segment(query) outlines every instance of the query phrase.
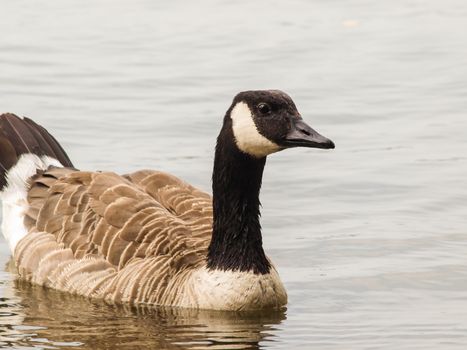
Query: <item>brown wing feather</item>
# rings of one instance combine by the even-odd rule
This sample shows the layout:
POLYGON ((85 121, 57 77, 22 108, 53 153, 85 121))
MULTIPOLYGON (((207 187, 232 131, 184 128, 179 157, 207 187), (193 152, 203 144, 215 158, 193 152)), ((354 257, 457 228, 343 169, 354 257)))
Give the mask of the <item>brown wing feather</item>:
POLYGON ((169 305, 177 302, 168 294, 175 288, 179 288, 189 276, 190 272, 204 265, 211 234, 212 216, 211 197, 177 178, 161 172, 145 170, 123 176, 107 172, 82 172, 67 168, 53 168, 34 177, 28 195, 29 208, 24 222, 30 232, 17 246, 15 256, 18 269, 22 277, 37 283, 69 292, 105 299, 112 302, 152 303, 169 305))

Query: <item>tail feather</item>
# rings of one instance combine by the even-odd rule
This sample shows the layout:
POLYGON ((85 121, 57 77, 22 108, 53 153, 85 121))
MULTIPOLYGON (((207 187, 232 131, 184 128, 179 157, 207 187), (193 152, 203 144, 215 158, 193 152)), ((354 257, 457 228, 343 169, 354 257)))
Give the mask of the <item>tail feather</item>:
POLYGON ((47 156, 57 160, 63 167, 74 167, 65 151, 51 134, 44 128, 28 118, 22 119, 13 114, 7 113, 0 116, 0 191, 2 191, 7 184, 7 176, 8 172, 17 162, 22 154, 33 154, 39 156, 47 156))
POLYGON ((29 118, 25 117, 24 121, 30 129, 36 136, 36 140, 39 142, 40 148, 44 150, 44 155, 48 155, 56 159, 65 167, 74 167, 66 152, 54 137, 43 127, 39 125, 29 118))
POLYGON ((52 166, 59 167, 74 167, 66 153, 53 136, 48 133, 46 129, 27 118, 22 119, 13 114, 2 114, 0 118, 0 198, 3 202, 2 225, 2 232, 13 254, 17 243, 26 236, 28 231, 24 225, 25 215, 29 210, 28 195, 30 179, 40 171, 44 171, 52 166))
POLYGON ((1 135, 0 136, 0 190, 3 188, 4 184, 2 181, 4 180, 5 173, 17 162, 18 158, 15 149, 9 140, 1 135))

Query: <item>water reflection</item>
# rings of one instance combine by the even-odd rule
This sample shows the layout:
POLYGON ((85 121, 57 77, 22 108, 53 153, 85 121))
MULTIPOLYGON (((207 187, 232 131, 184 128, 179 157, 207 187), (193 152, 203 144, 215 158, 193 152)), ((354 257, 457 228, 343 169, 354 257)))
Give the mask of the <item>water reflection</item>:
POLYGON ((274 341, 276 328, 285 318, 285 311, 250 313, 240 313, 172 308, 132 308, 125 306, 116 307, 32 285, 18 280, 12 280, 1 286, 0 311, 0 347, 56 349, 66 347, 76 347, 80 349, 129 349, 146 348, 169 349, 261 349, 263 342, 274 341))

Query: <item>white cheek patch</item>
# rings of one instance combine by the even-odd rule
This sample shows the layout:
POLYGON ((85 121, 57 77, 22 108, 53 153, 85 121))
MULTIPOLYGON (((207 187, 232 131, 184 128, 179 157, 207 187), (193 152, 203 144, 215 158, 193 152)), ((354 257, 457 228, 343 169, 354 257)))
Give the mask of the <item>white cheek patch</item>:
POLYGON ((280 146, 260 134, 254 122, 252 113, 247 104, 243 102, 238 102, 231 112, 232 126, 233 132, 237 146, 240 150, 255 157, 260 158, 281 150, 280 146))

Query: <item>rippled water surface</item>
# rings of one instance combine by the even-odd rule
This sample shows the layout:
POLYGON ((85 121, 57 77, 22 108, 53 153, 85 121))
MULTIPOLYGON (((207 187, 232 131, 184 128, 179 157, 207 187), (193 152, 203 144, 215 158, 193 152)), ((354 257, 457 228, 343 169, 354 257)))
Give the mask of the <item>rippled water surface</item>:
POLYGON ((291 94, 305 119, 337 144, 335 151, 294 149, 269 157, 262 190, 264 241, 268 253, 277 266, 288 291, 290 300, 287 311, 261 314, 239 314, 171 309, 141 310, 113 307, 17 282, 5 242, 0 240, 0 347, 20 349, 114 349, 118 348, 197 349, 466 349, 467 343, 467 7, 466 1, 407 0, 383 1, 358 0, 218 1, 81 1, 55 0, 30 2, 17 0, 1 2, 0 41, 0 111, 30 116, 48 128, 61 142, 78 168, 125 172, 141 168, 155 168, 171 172, 201 188, 209 191, 214 143, 223 115, 236 91, 277 87, 291 94))

